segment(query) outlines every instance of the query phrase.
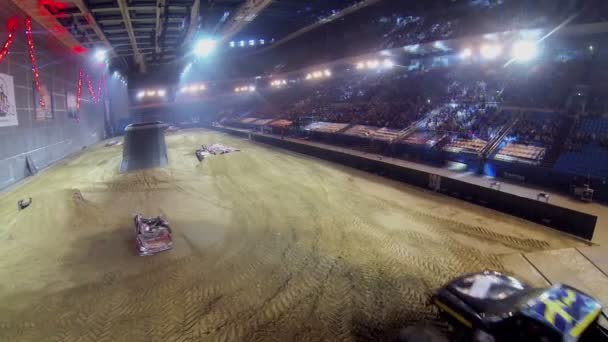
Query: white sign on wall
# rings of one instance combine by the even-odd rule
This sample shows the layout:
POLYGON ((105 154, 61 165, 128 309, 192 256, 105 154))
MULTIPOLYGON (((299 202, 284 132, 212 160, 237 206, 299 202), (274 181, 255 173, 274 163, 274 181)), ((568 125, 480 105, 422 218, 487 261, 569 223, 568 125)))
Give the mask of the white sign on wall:
POLYGON ((76 118, 78 113, 77 112, 77 96, 72 92, 66 91, 66 106, 68 114, 68 117, 72 118, 76 118))
POLYGON ((41 93, 37 91, 34 83, 33 82, 34 96, 34 102, 36 114, 36 120, 46 120, 53 119, 53 105, 51 97, 51 93, 48 88, 44 85, 41 86, 41 93), (43 107, 40 102, 41 102, 41 94, 42 92, 42 98, 44 101, 45 106, 43 107))
POLYGON ((13 79, 13 77, 9 75, 0 73, 0 127, 9 126, 14 126, 18 125, 17 110, 16 111, 15 93, 13 79))

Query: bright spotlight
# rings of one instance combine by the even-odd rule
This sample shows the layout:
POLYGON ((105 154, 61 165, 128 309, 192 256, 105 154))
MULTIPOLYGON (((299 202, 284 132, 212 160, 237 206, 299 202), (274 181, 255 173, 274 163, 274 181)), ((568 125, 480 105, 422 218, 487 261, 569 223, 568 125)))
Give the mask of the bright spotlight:
POLYGON ((157 91, 158 96, 163 97, 166 95, 166 90, 162 89, 161 89, 157 91))
POLYGON ((365 63, 363 62, 358 62, 356 66, 357 67, 355 68, 360 70, 365 68, 365 63))
POLYGON ((306 77, 307 81, 308 80, 312 78, 312 75, 311 74, 307 74, 306 77))
POLYGON ((156 95, 156 91, 152 90, 148 91, 146 93, 147 96, 154 96, 156 95))
POLYGON ((206 90, 206 86, 204 85, 199 85, 198 88, 198 90, 202 90, 200 91, 205 90, 206 90))
POLYGON ((249 45, 251 46, 255 46, 255 40, 249 40, 249 45))
POLYGON ((512 50, 512 56, 515 60, 523 62, 529 61, 533 59, 537 56, 538 52, 537 44, 533 42, 529 41, 518 41, 513 45, 512 50))
POLYGON ((471 57, 472 55, 472 50, 469 48, 465 48, 460 54, 460 58, 463 59, 467 59, 471 57))
POLYGON ((188 87, 184 87, 186 86, 180 88, 180 92, 183 93, 188 91, 188 87))
POLYGON ((281 87, 283 85, 287 84, 287 81, 285 80, 276 80, 272 82, 271 81, 271 86, 277 87, 281 87))
POLYGON ((253 86, 249 86, 249 88, 248 88, 250 92, 253 92, 257 89, 253 86))
POLYGON ((387 59, 383 61, 383 66, 388 69, 390 69, 394 67, 395 63, 391 60, 389 59, 387 59))
POLYGON ((265 40, 264 39, 260 39, 259 42, 262 46, 263 45, 265 44, 265 40))
POLYGON ((328 77, 330 77, 332 75, 330 70, 329 69, 325 69, 327 70, 324 70, 324 75, 328 77))
POLYGON ((482 56, 486 59, 494 59, 498 57, 502 52, 502 47, 499 45, 493 45, 487 44, 482 46, 480 51, 482 56))
POLYGON ((195 55, 199 57, 206 57, 213 53, 216 47, 217 42, 215 40, 211 39, 200 39, 196 44, 194 50, 195 55))
POLYGON ((231 48, 234 48, 236 45, 237 44, 233 41, 232 40, 229 44, 231 48))
POLYGON ((366 62, 368 69, 373 69, 377 68, 379 63, 378 60, 370 60, 366 62))
POLYGON ((189 86, 188 90, 191 92, 196 92, 198 88, 196 85, 192 85, 190 86, 189 86))
POLYGON ((102 62, 106 60, 107 56, 107 51, 102 49, 98 49, 97 51, 96 49, 94 56, 97 61, 102 62))
POLYGON ((142 99, 146 95, 145 91, 139 91, 136 96, 137 98, 138 99, 142 99))

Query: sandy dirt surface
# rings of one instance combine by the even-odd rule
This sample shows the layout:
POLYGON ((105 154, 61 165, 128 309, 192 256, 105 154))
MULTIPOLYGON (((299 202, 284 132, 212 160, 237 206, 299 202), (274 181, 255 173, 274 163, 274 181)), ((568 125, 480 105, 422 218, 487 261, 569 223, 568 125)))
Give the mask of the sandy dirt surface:
POLYGON ((429 291, 463 272, 504 268, 501 256, 511 253, 530 252, 582 245, 544 227, 452 199, 312 158, 273 149, 219 133, 200 130, 167 135, 170 168, 126 174, 117 173, 122 151, 121 146, 105 147, 101 144, 65 161, 5 193, 0 200, 0 340, 37 341, 181 341, 214 340, 231 341, 366 340, 384 338, 406 324, 435 318, 435 311, 427 302, 429 291), (173 226, 175 249, 152 257, 134 256, 132 213, 164 215, 173 226), (242 152, 210 157, 199 164, 193 152, 198 146, 217 142, 240 148, 242 152), (31 207, 18 212, 17 199, 33 197, 31 207))

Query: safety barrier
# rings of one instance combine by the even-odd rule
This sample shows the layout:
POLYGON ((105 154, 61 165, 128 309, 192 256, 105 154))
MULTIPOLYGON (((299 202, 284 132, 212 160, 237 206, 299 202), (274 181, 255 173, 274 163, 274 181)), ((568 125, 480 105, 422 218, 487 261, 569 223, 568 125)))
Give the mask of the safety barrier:
POLYGON ((224 128, 215 128, 229 133, 248 138, 252 140, 349 166, 361 170, 370 172, 405 183, 439 192, 443 194, 518 217, 588 240, 593 238, 597 217, 592 215, 561 207, 548 203, 516 195, 490 188, 409 168, 376 158, 359 155, 336 149, 330 149, 319 146, 291 140, 285 140, 272 136, 262 135, 224 128))

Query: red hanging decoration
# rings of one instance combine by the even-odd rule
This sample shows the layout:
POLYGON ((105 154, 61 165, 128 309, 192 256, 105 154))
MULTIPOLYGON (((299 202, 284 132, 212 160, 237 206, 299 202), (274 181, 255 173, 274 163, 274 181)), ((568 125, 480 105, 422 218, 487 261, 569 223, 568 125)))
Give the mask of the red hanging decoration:
POLYGON ((88 88, 91 98, 95 104, 97 102, 96 100, 95 93, 93 88, 92 83, 90 79, 88 74, 86 74, 86 77, 88 88))
POLYGON ((3 59, 7 56, 10 49, 15 39, 15 33, 18 26, 15 18, 10 18, 7 26, 9 34, 7 39, 2 47, 0 51, 0 63, 2 63, 3 59))
POLYGON ((97 100, 97 102, 99 102, 101 101, 102 91, 102 82, 103 78, 100 78, 98 82, 97 100))
POLYGON ((35 85, 38 92, 40 100, 39 101, 41 108, 45 109, 46 105, 44 99, 44 95, 42 91, 42 88, 40 80, 39 70, 37 64, 35 55, 35 51, 32 33, 32 24, 31 19, 29 16, 25 21, 26 34, 29 52, 31 62, 32 66, 32 70, 34 77, 35 85))
POLYGON ((80 112, 81 102, 82 93, 83 77, 83 71, 84 70, 80 69, 79 74, 78 86, 77 93, 77 111, 80 112))
POLYGON ((106 75, 104 72, 103 77, 103 84, 104 98, 106 99, 110 98, 108 96, 108 87, 107 82, 106 75))

